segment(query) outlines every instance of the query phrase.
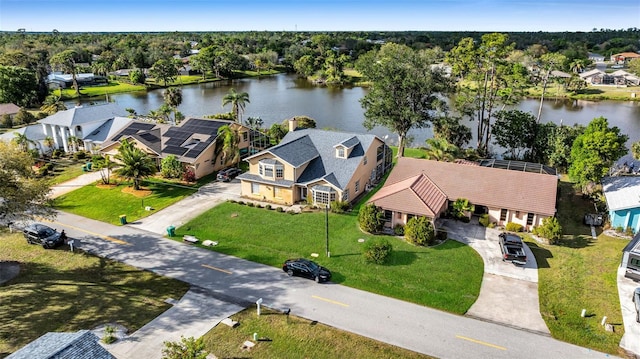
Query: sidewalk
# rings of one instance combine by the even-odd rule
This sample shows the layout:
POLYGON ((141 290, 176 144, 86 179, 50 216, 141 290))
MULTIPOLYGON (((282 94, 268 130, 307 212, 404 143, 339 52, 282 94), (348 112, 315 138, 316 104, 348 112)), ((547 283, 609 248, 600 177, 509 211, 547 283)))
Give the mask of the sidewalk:
POLYGON ((100 171, 96 170, 96 171, 86 173, 79 176, 71 180, 52 186, 51 191, 49 196, 52 198, 56 198, 72 191, 81 187, 94 183, 99 180, 101 180, 101 176, 100 171))

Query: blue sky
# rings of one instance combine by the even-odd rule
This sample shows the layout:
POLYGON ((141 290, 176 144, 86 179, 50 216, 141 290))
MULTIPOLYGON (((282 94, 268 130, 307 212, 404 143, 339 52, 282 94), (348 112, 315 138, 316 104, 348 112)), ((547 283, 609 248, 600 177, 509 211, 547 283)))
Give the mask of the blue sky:
POLYGON ((56 28, 59 32, 130 31, 244 31, 248 30, 289 31, 423 30, 432 31, 590 31, 594 28, 623 29, 640 26, 640 0, 524 0, 398 0, 392 1, 370 0, 276 0, 270 1, 248 0, 63 0, 0 0, 0 31, 15 31, 21 27, 29 31, 51 31, 56 28))

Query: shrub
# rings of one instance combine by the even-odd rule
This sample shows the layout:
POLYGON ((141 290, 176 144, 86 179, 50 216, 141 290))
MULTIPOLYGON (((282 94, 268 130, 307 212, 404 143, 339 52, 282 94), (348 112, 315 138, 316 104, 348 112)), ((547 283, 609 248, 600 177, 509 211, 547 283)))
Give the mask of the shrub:
POLYGON ((626 235, 628 236, 632 236, 634 235, 634 231, 632 227, 628 226, 630 227, 626 227, 625 232, 626 235))
POLYGON ((342 213, 346 212, 349 208, 350 207, 349 202, 343 201, 333 201, 330 206, 331 208, 332 213, 342 213))
POLYGON ((522 232, 523 230, 523 226, 520 224, 512 222, 508 222, 505 227, 506 230, 512 232, 522 232))
POLYGON ((115 330, 114 326, 106 325, 104 331, 104 336, 102 337, 102 341, 106 344, 110 344, 116 341, 115 330))
POLYGON ((288 210, 287 213, 293 215, 297 214, 297 212, 295 210, 291 209, 292 210, 288 210))
POLYGON ((555 244, 561 239, 562 233, 562 228, 557 218, 553 217, 548 217, 543 219, 542 225, 535 227, 532 232, 535 235, 544 238, 548 240, 550 244, 555 244))
POLYGON ((9 114, 5 114, 1 117, 0 122, 0 126, 6 128, 11 128, 13 125, 13 120, 9 114))
POLYGON ((245 202, 243 201, 238 201, 238 204, 241 205, 245 205, 245 202))
POLYGON ((479 220, 479 224, 480 224, 485 227, 489 227, 490 223, 489 219, 489 215, 488 214, 484 214, 480 216, 479 220))
POLYGON ((44 166, 39 169, 38 174, 41 176, 47 176, 49 172, 47 168, 44 166))
POLYGON ((169 155, 161 160, 161 175, 165 178, 182 178, 184 171, 182 165, 175 155, 169 155))
POLYGON ((256 204, 256 207, 258 208, 262 208, 264 207, 260 204, 256 204))
POLYGON ((82 160, 86 158, 87 156, 86 152, 82 151, 77 151, 79 152, 75 152, 73 156, 75 160, 82 160))
POLYGON ((447 240, 447 233, 443 231, 437 231, 435 237, 436 241, 441 242, 447 240))
POLYGON ((95 163, 96 164, 101 163, 105 158, 101 155, 93 155, 91 158, 91 162, 95 163))
POLYGON ((194 169, 188 168, 184 171, 183 176, 183 180, 187 182, 195 182, 195 174, 193 170, 194 169))
POLYGON ((383 227, 384 223, 384 213, 372 203, 368 204, 361 208, 358 214, 358 221, 361 229, 367 232, 373 233, 377 233, 381 231, 383 227))
POLYGON ((64 154, 64 151, 60 149, 54 149, 52 153, 52 158, 58 158, 64 154))
POLYGON ((276 213, 277 212, 281 213, 285 211, 284 210, 282 207, 277 207, 276 209, 276 213))
POLYGON ((232 203, 237 203, 237 201, 233 199, 228 199, 227 202, 232 203))
POLYGON ((272 206, 269 204, 268 203, 265 207, 265 209, 270 210, 272 209, 272 206))
POLYGON ((396 224, 394 227, 394 234, 400 236, 404 236, 405 230, 403 225, 401 224, 396 224))
POLYGON ((249 207, 253 207, 256 205, 252 202, 248 202, 247 204, 249 207))
POLYGON ((418 245, 430 245, 434 243, 435 237, 434 228, 431 222, 431 220, 426 217, 414 217, 409 220, 405 227, 405 237, 407 241, 413 244, 418 245))
POLYGON ((371 263, 380 264, 384 264, 387 258, 392 252, 392 246, 387 239, 383 238, 379 238, 365 243, 364 250, 363 254, 366 261, 371 263))

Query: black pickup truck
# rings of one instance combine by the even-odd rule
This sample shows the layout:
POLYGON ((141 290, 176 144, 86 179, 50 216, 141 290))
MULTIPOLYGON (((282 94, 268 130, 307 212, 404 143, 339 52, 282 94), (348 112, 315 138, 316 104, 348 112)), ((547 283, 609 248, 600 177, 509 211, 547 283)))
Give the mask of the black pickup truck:
POLYGON ((518 236, 514 234, 504 232, 499 235, 499 240, 502 256, 503 261, 510 261, 515 264, 522 265, 526 264, 527 259, 525 249, 524 251, 523 243, 522 239, 518 236))

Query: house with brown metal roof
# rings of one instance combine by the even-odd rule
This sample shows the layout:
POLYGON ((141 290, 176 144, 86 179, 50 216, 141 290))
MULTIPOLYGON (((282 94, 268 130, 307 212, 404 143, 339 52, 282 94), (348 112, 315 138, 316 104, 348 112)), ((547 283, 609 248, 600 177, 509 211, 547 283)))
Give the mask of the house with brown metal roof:
POLYGON ((638 58, 640 58, 640 54, 633 52, 625 52, 621 53, 613 54, 610 57, 610 61, 615 63, 618 64, 623 64, 628 61, 638 58))
POLYGON ((12 119, 19 112, 20 108, 20 107, 12 103, 1 103, 0 106, 0 117, 4 116, 5 115, 9 115, 12 119))
POLYGON ((527 230, 542 223, 542 219, 556 215, 557 176, 544 173, 536 173, 481 166, 476 166, 403 157, 399 159, 383 186, 369 201, 384 210, 387 225, 393 227, 398 224, 405 225, 410 218, 417 216, 425 216, 434 220, 442 216, 450 204, 461 198, 466 199, 475 206, 475 214, 488 214, 491 222, 501 225, 511 222, 522 224, 527 230))

